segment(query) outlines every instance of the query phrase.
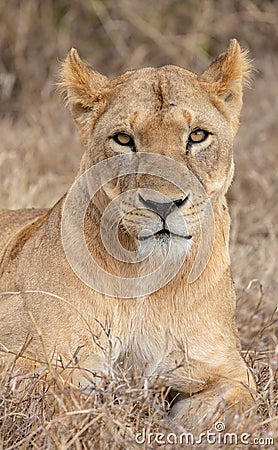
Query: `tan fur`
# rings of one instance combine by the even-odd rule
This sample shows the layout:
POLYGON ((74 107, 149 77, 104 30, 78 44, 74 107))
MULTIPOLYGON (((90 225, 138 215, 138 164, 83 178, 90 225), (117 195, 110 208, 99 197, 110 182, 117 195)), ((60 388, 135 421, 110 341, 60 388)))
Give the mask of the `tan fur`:
MULTIPOLYGON (((62 244, 60 229, 64 197, 47 213, 41 211, 1 212, 0 288, 3 293, 0 298, 0 341, 4 350, 17 353, 25 343, 27 337, 32 339, 24 354, 42 361, 60 358, 65 366, 69 361, 78 362, 71 379, 84 385, 97 382, 94 375, 102 375, 122 364, 129 370, 150 376, 160 376, 167 386, 183 395, 181 400, 175 403, 172 413, 187 420, 199 411, 200 418, 207 415, 221 402, 222 408, 240 404, 248 408, 251 398, 250 389, 254 389, 254 382, 242 358, 234 320, 235 308, 235 293, 231 278, 228 246, 230 222, 225 196, 233 176, 233 159, 232 146, 242 102, 242 85, 251 70, 248 61, 236 40, 232 40, 228 49, 200 76, 179 67, 167 66, 157 69, 150 68, 129 72, 111 81, 92 70, 81 61, 76 50, 72 49, 63 65, 61 86, 66 90, 68 103, 85 148, 78 176, 99 161, 131 149, 117 145, 111 138, 116 129, 133 136, 137 151, 167 156, 189 168, 201 182, 211 202, 215 221, 215 239, 212 254, 203 272, 193 283, 188 283, 188 268, 195 256, 200 237, 196 227, 197 219, 203 212, 202 201, 195 209, 187 204, 180 210, 188 222, 193 239, 184 264, 174 279, 165 286, 146 297, 128 299, 114 298, 98 293, 80 281, 67 262, 62 244), (186 138, 193 128, 204 128, 213 133, 198 152, 186 151, 186 138)), ((99 192, 94 202, 89 207, 85 222, 85 235, 89 250, 109 272, 123 276, 133 276, 162 261, 163 253, 160 260, 137 264, 117 264, 104 250, 97 228, 97 224, 106 205, 120 193, 131 188, 129 179, 110 183, 99 192)), ((126 248, 135 248, 141 225, 154 226, 158 218, 155 213, 136 209, 127 213, 119 233, 126 248)), ((174 200, 180 195, 177 188, 165 181, 158 182, 142 175, 139 181, 149 189, 156 189, 174 200)))

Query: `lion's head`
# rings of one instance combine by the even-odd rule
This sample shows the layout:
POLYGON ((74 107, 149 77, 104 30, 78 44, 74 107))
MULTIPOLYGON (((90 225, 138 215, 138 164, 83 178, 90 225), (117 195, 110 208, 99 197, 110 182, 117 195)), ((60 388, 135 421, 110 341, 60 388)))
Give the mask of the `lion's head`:
POLYGON ((108 204, 113 202, 106 216, 108 226, 112 226, 113 217, 123 232, 138 241, 141 249, 147 249, 149 239, 161 249, 170 242, 175 244, 176 249, 183 249, 187 252, 200 237, 200 225, 211 219, 210 208, 214 211, 225 208, 225 195, 233 177, 233 139, 237 130, 242 101, 242 87, 244 79, 248 78, 249 68, 248 60, 236 40, 232 40, 226 52, 220 55, 201 76, 182 68, 170 65, 159 68, 148 68, 130 71, 110 81, 82 62, 74 48, 70 51, 62 69, 62 86, 67 90, 67 101, 86 150, 81 163, 80 175, 104 160, 108 161, 105 171, 112 171, 111 181, 103 183, 101 200, 95 203, 102 214, 108 204), (128 165, 129 171, 124 170, 128 165))

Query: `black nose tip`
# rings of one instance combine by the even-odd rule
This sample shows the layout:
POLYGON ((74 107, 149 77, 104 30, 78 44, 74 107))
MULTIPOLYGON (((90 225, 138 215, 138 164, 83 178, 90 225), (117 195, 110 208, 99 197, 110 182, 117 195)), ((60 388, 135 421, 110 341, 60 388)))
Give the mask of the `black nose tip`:
POLYGON ((188 194, 185 198, 183 198, 168 202, 158 202, 148 199, 144 199, 140 193, 139 195, 139 199, 144 206, 148 209, 156 213, 165 221, 167 217, 174 209, 179 208, 184 205, 187 200, 189 196, 188 194))

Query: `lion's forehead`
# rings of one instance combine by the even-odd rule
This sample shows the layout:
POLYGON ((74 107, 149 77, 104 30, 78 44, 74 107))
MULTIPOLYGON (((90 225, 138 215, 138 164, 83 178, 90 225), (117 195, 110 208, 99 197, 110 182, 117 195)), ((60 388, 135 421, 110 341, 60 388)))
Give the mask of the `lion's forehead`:
POLYGON ((114 81, 115 87, 113 90, 114 94, 111 99, 113 104, 125 106, 129 109, 136 105, 137 109, 140 109, 140 105, 145 108, 150 108, 159 111, 163 111, 170 110, 175 107, 181 106, 186 107, 187 105, 193 107, 198 103, 198 97, 203 102, 207 99, 209 104, 209 97, 198 81, 196 74, 181 68, 174 66, 165 66, 159 69, 147 68, 132 72, 129 76, 123 77, 120 82, 114 81))

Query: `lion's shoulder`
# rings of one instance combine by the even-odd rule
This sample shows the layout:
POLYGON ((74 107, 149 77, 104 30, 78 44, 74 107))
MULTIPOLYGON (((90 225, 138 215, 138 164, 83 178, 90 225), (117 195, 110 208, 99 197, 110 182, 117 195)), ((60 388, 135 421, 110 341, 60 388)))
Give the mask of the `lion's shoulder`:
POLYGON ((29 208, 31 209, 7 210, 0 210, 0 227, 1 231, 0 238, 0 253, 10 238, 18 231, 25 226, 30 223, 34 220, 48 212, 48 209, 41 209, 29 208))

